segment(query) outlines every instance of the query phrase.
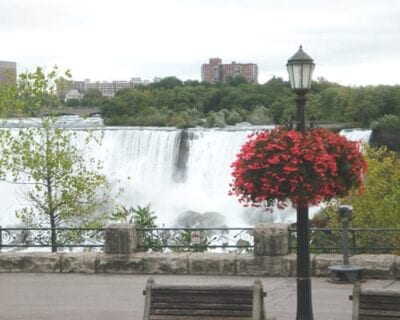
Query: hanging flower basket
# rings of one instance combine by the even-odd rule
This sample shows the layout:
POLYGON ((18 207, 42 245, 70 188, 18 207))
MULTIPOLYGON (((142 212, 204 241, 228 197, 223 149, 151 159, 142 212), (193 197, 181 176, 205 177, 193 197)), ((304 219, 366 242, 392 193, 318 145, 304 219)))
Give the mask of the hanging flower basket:
POLYGON ((347 195, 352 188, 361 188, 363 174, 366 170, 366 164, 358 142, 349 141, 344 137, 324 129, 319 128, 302 133, 294 130, 286 130, 282 128, 277 128, 270 131, 263 130, 259 132, 251 134, 248 141, 244 144, 235 162, 231 165, 233 169, 233 181, 230 186, 230 194, 238 197, 240 202, 247 206, 263 206, 270 210, 276 205, 281 209, 287 206, 291 202, 294 207, 313 205, 329 200, 334 197, 347 195))

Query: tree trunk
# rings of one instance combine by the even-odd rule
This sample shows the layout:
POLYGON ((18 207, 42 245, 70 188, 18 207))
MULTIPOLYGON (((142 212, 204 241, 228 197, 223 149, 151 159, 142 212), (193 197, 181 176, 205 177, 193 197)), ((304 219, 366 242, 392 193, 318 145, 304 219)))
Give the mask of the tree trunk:
POLYGON ((56 225, 55 220, 54 213, 50 213, 51 232, 51 244, 52 252, 57 252, 57 240, 56 225))
POLYGON ((52 175, 50 162, 49 160, 51 152, 50 141, 50 128, 46 127, 46 159, 45 168, 46 172, 45 181, 47 188, 47 200, 48 212, 50 220, 51 232, 51 244, 52 252, 57 252, 57 242, 56 223, 54 206, 53 201, 53 196, 52 191, 53 193, 52 182, 52 175))

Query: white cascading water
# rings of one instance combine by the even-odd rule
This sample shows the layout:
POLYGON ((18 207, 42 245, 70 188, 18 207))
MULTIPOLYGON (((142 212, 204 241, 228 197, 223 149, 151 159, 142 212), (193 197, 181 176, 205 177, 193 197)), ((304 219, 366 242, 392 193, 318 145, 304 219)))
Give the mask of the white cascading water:
MULTIPOLYGON (((103 161, 104 173, 112 180, 119 180, 119 186, 125 189, 118 201, 127 206, 144 206, 150 203, 152 209, 158 217, 158 225, 173 226, 178 215, 184 211, 191 210, 201 213, 209 211, 218 212, 226 217, 227 225, 231 227, 241 227, 249 225, 243 219, 244 208, 239 204, 236 198, 228 195, 231 172, 230 166, 250 132, 256 128, 252 127, 242 128, 238 127, 223 129, 189 129, 184 135, 181 130, 169 128, 140 128, 136 127, 124 128, 109 127, 103 128, 104 136, 102 144, 85 147, 91 157, 103 161)), ((3 182, 0 186, 1 201, 0 206, 0 225, 4 227, 18 224, 14 214, 15 210, 24 206, 23 197, 23 187, 8 184, 3 182)), ((372 130, 353 129, 340 132, 351 140, 368 141, 372 130)), ((289 208, 283 212, 277 212, 273 215, 275 221, 295 222, 294 210, 289 208)), ((85 126, 78 123, 72 127, 80 129, 85 126)), ((310 213, 315 212, 318 208, 313 208, 310 213)), ((93 124, 93 120, 86 120, 93 124)))

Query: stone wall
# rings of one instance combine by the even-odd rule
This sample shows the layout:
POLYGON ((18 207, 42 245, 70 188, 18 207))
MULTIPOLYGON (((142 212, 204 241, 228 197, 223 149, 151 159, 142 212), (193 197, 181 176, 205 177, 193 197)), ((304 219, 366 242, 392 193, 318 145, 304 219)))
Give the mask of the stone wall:
MULTIPOLYGON (((169 253, 150 253, 138 252, 139 237, 134 226, 130 225, 112 225, 107 228, 106 232, 104 253, 74 253, 70 252, 44 253, 0 252, 0 272, 70 273, 157 274, 214 275, 263 276, 290 277, 296 276, 296 255, 289 254, 289 230, 287 225, 279 224, 263 224, 257 226, 254 231, 254 253, 212 253, 208 252, 200 253, 193 252, 169 253)), ((364 267, 363 278, 388 279, 400 279, 400 256, 381 254, 383 255, 355 255, 350 258, 350 264, 364 267)), ((311 255, 311 272, 313 276, 325 277, 330 275, 329 266, 343 264, 343 255, 322 255, 311 255)))
MULTIPOLYGON (((120 254, 92 253, 8 253, 2 252, 0 256, 0 272, 68 273, 131 274, 174 274, 197 275, 223 275, 256 276, 295 277, 296 273, 296 255, 268 256, 257 256, 250 253, 142 253, 120 254)), ((365 269, 363 273, 364 278, 385 279, 400 279, 400 257, 393 255, 355 255, 350 258, 350 263, 361 266, 365 269)), ((311 255, 312 276, 321 277, 329 276, 328 266, 342 264, 342 255, 323 255, 311 255)))

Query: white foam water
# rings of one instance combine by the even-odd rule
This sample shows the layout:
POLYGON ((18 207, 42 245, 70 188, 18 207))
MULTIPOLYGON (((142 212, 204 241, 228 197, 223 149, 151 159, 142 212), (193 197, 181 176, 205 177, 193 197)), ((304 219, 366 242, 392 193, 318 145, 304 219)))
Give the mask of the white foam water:
MULTIPOLYGON (((97 129, 104 133, 102 144, 86 146, 83 141, 84 133, 80 134, 78 144, 89 156, 102 161, 104 173, 112 180, 118 179, 124 191, 118 200, 126 206, 144 206, 150 203, 152 209, 157 216, 159 225, 173 226, 177 215, 187 210, 191 210, 202 213, 209 211, 218 212, 226 217, 227 225, 231 227, 249 226, 242 218, 245 210, 238 202, 236 198, 228 195, 231 178, 231 165, 249 133, 261 127, 230 127, 222 129, 189 129, 184 136, 181 130, 173 128, 108 127, 97 129)), ((23 187, 1 182, 0 187, 1 202, 0 207, 0 226, 11 226, 17 223, 14 212, 26 205, 22 197, 23 187)), ((368 141, 371 131, 357 129, 340 132, 351 140, 361 140, 368 141)), ((295 222, 294 210, 289 208, 282 212, 274 214, 274 221, 295 222)), ((78 130, 86 125, 76 124, 66 127, 78 130)))

